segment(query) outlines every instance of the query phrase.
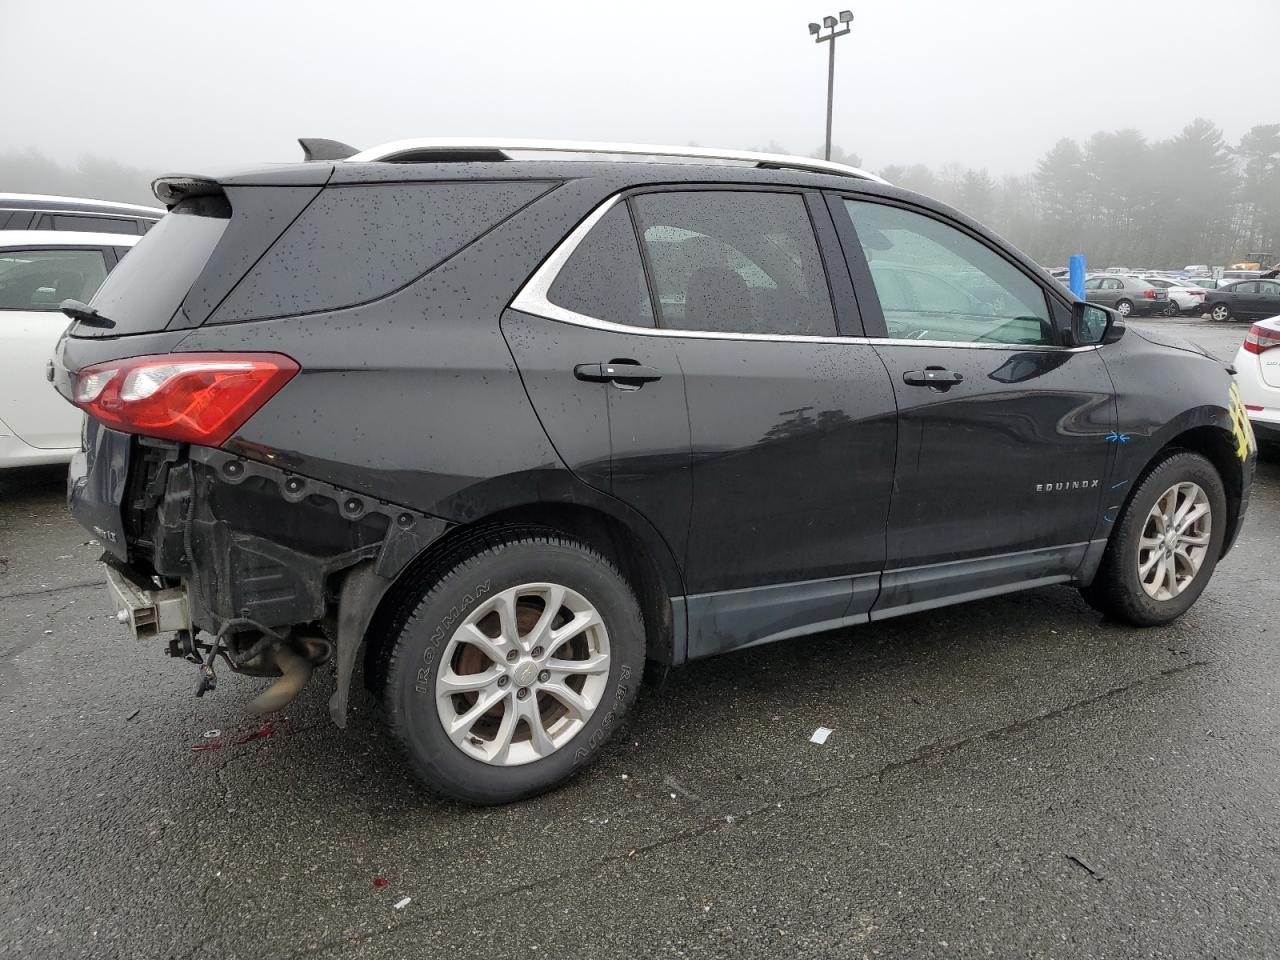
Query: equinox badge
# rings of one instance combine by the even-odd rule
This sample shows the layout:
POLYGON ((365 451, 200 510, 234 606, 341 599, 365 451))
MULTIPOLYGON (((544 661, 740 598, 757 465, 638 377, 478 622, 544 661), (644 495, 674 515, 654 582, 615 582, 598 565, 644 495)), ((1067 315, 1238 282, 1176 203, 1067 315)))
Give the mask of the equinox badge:
POLYGON ((1085 489, 1093 489, 1098 487, 1100 482, 1097 478, 1092 480, 1086 480, 1040 483, 1036 484, 1035 491, 1049 493, 1085 489))

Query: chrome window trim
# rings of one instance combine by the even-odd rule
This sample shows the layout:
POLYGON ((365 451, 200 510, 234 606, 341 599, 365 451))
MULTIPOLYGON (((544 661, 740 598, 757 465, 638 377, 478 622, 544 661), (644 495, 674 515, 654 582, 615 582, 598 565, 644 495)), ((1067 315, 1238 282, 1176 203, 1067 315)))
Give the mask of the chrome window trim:
POLYGON ((521 287, 509 305, 511 309, 547 319, 605 331, 647 336, 721 340, 847 344, 878 344, 890 346, 960 347, 1024 352, 1032 350, 1078 352, 1099 349, 1097 344, 1068 348, 1052 344, 1017 344, 882 338, 861 336, 823 336, 744 333, 636 326, 609 321, 583 314, 553 303, 547 296, 559 273, 580 244, 596 225, 624 196, 618 192, 604 200, 560 242, 521 287))

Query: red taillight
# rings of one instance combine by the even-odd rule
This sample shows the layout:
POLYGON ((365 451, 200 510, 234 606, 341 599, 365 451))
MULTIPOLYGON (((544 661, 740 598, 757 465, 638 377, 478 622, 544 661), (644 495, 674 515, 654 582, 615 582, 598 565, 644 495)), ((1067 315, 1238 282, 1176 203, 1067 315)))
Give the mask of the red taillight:
POLYGON ((90 366, 77 373, 74 392, 75 404, 108 426, 119 431, 212 446, 221 445, 299 370, 298 364, 287 356, 275 354, 190 353, 137 357, 90 366))
POLYGON ((1269 350, 1280 346, 1280 331, 1270 329, 1259 324, 1253 324, 1247 334, 1243 346, 1246 351, 1256 354, 1261 354, 1269 350))
POLYGON ((1143 291, 1144 298, 1150 299, 1154 299, 1158 296, 1157 291, 1152 289, 1148 289, 1143 291))
POLYGON ((1207 295, 1207 293, 1205 290, 1197 288, 1189 288, 1187 291, 1190 295, 1195 296, 1203 297, 1207 295))

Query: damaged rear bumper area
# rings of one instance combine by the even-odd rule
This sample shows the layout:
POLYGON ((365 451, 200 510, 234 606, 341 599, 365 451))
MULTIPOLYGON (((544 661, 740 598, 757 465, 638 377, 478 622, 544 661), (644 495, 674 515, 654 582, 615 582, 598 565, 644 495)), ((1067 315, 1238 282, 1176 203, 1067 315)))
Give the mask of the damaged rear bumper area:
POLYGON ((216 660, 238 673, 281 678, 255 701, 252 709, 264 713, 286 704, 306 685, 315 667, 332 659, 338 683, 329 705, 332 718, 345 726, 348 691, 357 652, 377 604, 402 569, 449 526, 445 521, 292 473, 286 467, 250 460, 215 449, 131 436, 106 429, 90 420, 85 450, 73 460, 67 491, 71 513, 104 543, 110 596, 118 620, 140 640, 168 638, 168 652, 197 664, 196 696, 216 688, 216 660))

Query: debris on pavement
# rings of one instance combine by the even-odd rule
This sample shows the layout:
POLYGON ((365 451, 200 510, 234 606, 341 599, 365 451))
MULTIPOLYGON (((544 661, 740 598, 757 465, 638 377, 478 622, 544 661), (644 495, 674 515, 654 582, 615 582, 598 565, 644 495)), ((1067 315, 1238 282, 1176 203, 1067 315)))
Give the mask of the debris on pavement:
POLYGON ((823 726, 819 726, 810 737, 810 742, 821 745, 826 743, 833 730, 823 726))
POLYGON ((134 719, 141 712, 140 708, 136 708, 125 717, 126 721, 134 719))
POLYGON ((1094 879, 1099 882, 1103 882, 1104 875, 1093 867, 1082 858, 1073 854, 1066 854, 1065 856, 1084 870, 1094 879))
POLYGON ((386 887, 389 885, 389 881, 385 877, 379 876, 375 876, 373 879, 373 885, 375 889, 381 889, 386 887))
POLYGON ((406 908, 411 903, 412 897, 405 896, 394 904, 394 910, 400 911, 406 908))
POLYGON ((664 786, 675 792, 671 794, 672 799, 676 799, 678 793, 686 799, 697 802, 702 799, 695 793, 685 787, 673 777, 667 776, 663 781, 664 786))
POLYGON ((258 727, 238 737, 235 741, 236 745, 240 745, 254 740, 271 738, 277 733, 277 729, 273 722, 268 721, 258 727))

